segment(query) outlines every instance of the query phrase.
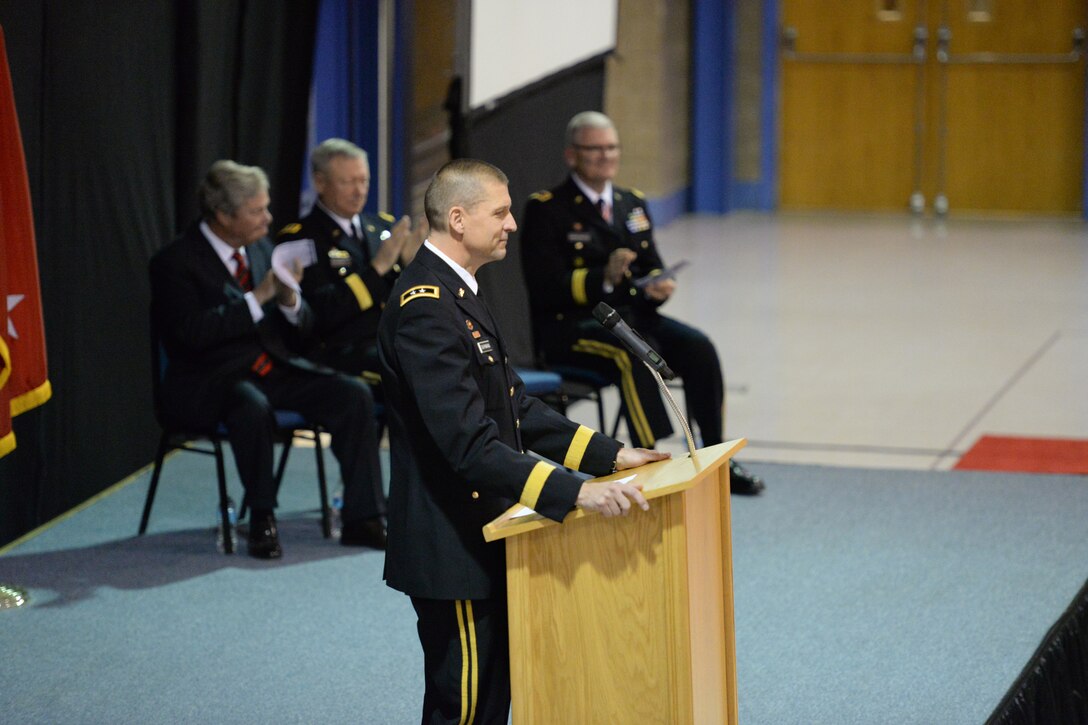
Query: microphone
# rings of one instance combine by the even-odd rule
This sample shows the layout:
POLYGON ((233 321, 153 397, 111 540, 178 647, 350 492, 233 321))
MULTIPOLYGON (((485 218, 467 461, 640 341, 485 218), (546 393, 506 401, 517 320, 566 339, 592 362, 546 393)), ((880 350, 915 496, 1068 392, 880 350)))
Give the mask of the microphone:
POLYGON ((616 311, 606 303, 600 302, 594 310, 593 315, 597 321, 616 336, 632 354, 645 363, 667 380, 671 380, 676 377, 675 373, 668 367, 663 358, 648 345, 645 340, 627 325, 616 311))

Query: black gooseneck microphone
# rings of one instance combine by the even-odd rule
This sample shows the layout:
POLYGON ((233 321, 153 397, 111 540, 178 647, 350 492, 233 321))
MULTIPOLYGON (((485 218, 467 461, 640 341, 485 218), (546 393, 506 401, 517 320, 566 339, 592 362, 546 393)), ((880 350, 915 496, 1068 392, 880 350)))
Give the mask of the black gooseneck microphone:
POLYGON ((645 340, 627 325, 616 311, 606 303, 602 302, 595 307, 593 314, 596 320, 615 335, 631 353, 644 362, 661 375, 665 380, 671 380, 676 377, 675 373, 669 368, 662 357, 647 344, 645 340))

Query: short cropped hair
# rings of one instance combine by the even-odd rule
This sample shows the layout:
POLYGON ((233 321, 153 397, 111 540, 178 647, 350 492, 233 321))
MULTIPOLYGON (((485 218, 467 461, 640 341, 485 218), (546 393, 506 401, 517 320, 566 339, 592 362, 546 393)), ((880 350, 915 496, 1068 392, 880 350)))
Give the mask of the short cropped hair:
POLYGON ((331 160, 337 157, 361 158, 369 164, 367 152, 350 141, 339 138, 328 138, 312 150, 310 157, 310 169, 312 174, 326 174, 331 160))
POLYGON ((608 128, 615 130, 615 126, 612 120, 606 115, 597 111, 583 111, 572 117, 568 123, 566 129, 565 142, 567 147, 571 147, 575 145, 578 134, 582 129, 589 128, 597 129, 608 128))
POLYGON ((424 204, 427 221, 432 229, 442 232, 448 232, 447 216, 450 209, 459 206, 470 209, 482 201, 485 195, 484 181, 494 181, 508 186, 508 177, 500 169, 489 163, 480 160, 463 158, 450 161, 438 170, 430 182, 425 195, 424 204))
POLYGON ((212 164, 198 190, 198 200, 202 217, 208 220, 214 219, 216 212, 221 211, 231 216, 247 201, 261 193, 269 191, 269 183, 267 175, 260 167, 242 165, 230 160, 218 160, 212 164))

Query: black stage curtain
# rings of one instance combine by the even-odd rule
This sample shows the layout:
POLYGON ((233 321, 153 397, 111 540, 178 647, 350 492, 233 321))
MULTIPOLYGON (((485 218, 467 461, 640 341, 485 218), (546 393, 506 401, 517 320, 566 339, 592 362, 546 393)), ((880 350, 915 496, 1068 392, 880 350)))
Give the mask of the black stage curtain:
MULTIPOLYGON (((566 124, 573 115, 584 110, 603 110, 604 76, 604 57, 586 63, 521 91, 500 102, 495 109, 455 121, 450 125, 464 129, 464 138, 454 138, 457 155, 485 160, 501 168, 509 178, 515 219, 520 225, 525 204, 530 194, 559 184, 567 173, 563 155, 566 124)), ((509 243, 507 257, 503 262, 485 266, 478 276, 485 297, 503 302, 491 305, 511 354, 511 361, 519 365, 531 365, 533 357, 528 300, 521 265, 520 248, 516 232, 509 243)))
POLYGON ((63 0, 3 0, 0 19, 5 31, 34 207, 52 400, 14 420, 18 448, 0 461, 0 546, 58 515, 150 462, 159 432, 152 416, 148 331, 148 259, 196 217, 195 187, 211 162, 222 157, 264 167, 272 182, 273 214, 283 221, 296 216, 305 155, 307 115, 317 3, 285 0, 63 0))
POLYGON ((1088 723, 1088 583, 1086 583, 1061 617, 1052 627, 1002 701, 987 721, 987 725, 1068 725, 1074 723, 1088 723))

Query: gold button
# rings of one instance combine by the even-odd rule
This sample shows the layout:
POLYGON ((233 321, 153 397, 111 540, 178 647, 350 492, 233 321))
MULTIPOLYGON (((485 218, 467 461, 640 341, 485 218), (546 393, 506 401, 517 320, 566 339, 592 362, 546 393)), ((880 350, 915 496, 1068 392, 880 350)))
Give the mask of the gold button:
POLYGON ((648 248, 649 245, 648 240, 643 240, 641 243, 641 247, 644 248, 648 248))
POLYGON ((514 395, 514 388, 512 385, 509 389, 509 394, 512 398, 514 395))
POLYGON ((516 428, 520 428, 520 419, 516 419, 516 428))
POLYGON ((477 491, 473 491, 471 495, 473 499, 477 499, 479 498, 479 494, 477 491))
POLYGON ((576 250, 580 250, 584 248, 584 243, 580 242, 577 242, 574 246, 576 250))
POLYGON ((637 294, 637 292, 636 288, 632 288, 629 290, 629 294, 632 296, 633 296, 637 294))
POLYGON ((488 360, 490 363, 494 363, 495 361, 493 356, 489 355, 488 358, 488 360))

